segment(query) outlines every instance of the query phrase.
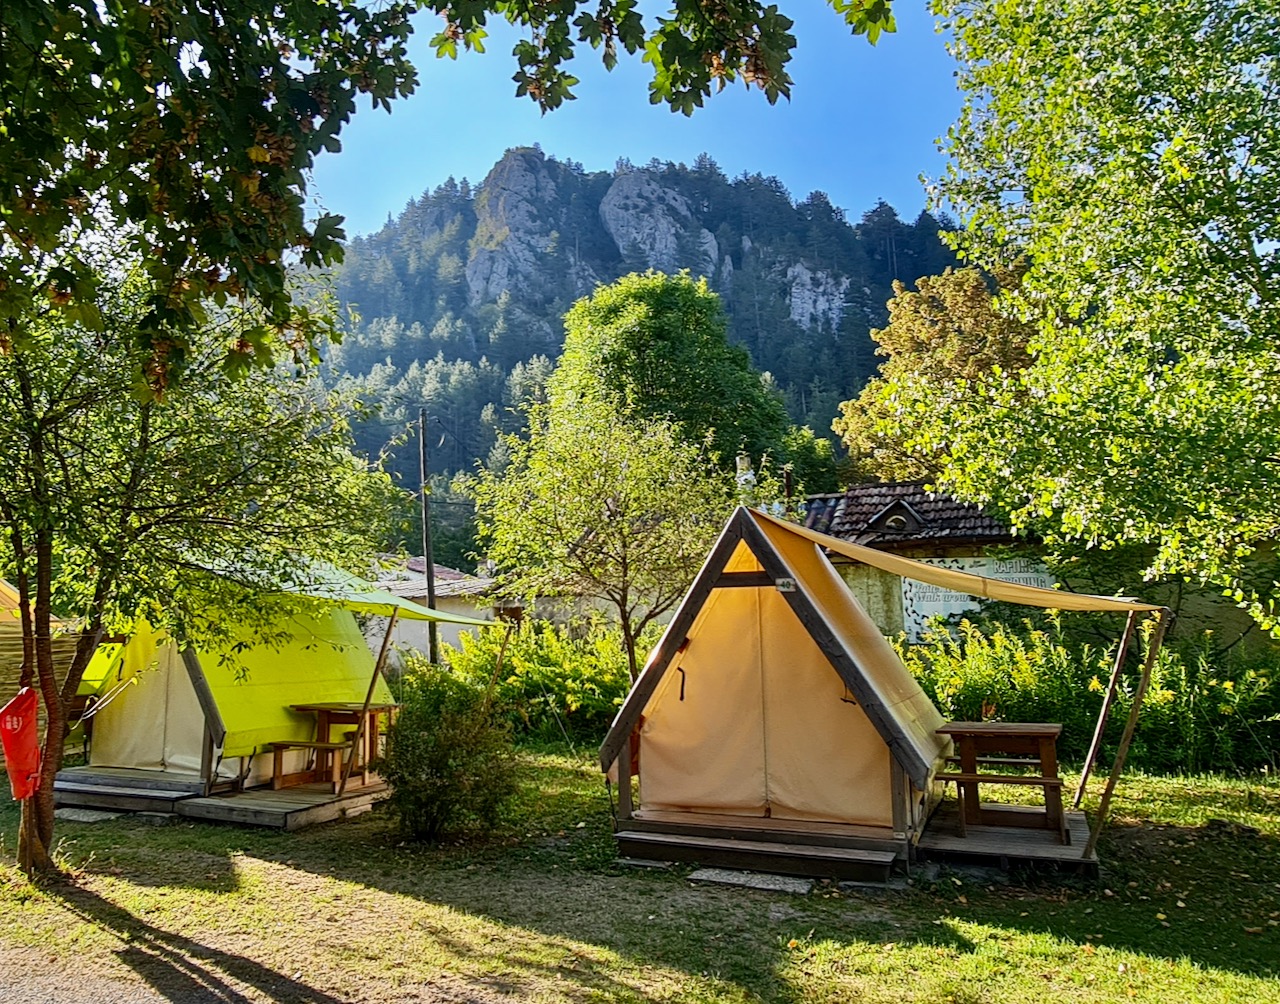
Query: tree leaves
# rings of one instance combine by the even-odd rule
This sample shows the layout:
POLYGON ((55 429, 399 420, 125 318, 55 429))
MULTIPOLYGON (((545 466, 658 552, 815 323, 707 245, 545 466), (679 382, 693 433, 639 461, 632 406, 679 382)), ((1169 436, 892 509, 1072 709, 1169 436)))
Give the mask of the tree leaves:
POLYGON ((921 442, 965 442, 966 454, 941 470, 942 483, 968 499, 992 501, 1019 522, 1048 518, 1062 535, 1100 548, 1143 543, 1154 549, 1149 575, 1176 574, 1213 583, 1244 598, 1261 622, 1270 624, 1278 597, 1272 560, 1258 547, 1280 534, 1280 397, 1276 382, 1280 319, 1280 63, 1275 52, 1280 16, 1277 0, 1232 0, 1212 5, 1182 0, 1135 10, 1132 4, 1009 0, 978 6, 944 1, 936 9, 951 22, 967 103, 948 140, 951 163, 942 191, 968 218, 958 243, 970 258, 988 267, 1020 256, 1030 263, 1017 306, 1038 325, 1031 365, 967 412, 950 413, 951 428, 921 428, 921 442))

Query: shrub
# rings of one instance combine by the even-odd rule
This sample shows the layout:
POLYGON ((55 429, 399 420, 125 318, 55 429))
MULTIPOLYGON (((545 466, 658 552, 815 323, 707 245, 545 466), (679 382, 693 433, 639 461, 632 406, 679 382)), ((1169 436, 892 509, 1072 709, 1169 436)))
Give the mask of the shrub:
MULTIPOLYGON (((905 662, 945 717, 956 720, 1052 721, 1064 724, 1058 752, 1064 760, 1083 761, 1098 716, 1115 649, 1093 646, 1068 635, 1052 617, 1039 625, 1027 620, 1020 627, 998 623, 981 627, 963 620, 954 635, 938 630, 921 645, 898 645, 905 662)), ((1269 652, 1250 655, 1214 652, 1209 637, 1166 645, 1156 662, 1127 763, 1151 771, 1234 771, 1275 765, 1280 739, 1280 687, 1275 684, 1280 654, 1269 652)), ((1104 736, 1103 763, 1114 755, 1130 709, 1138 672, 1132 655, 1104 736)))
MULTIPOLYGON (((497 662, 507 628, 499 626, 461 635, 461 648, 446 648, 446 659, 460 677, 481 688, 493 686, 495 699, 517 731, 547 739, 567 737, 593 739, 603 735, 624 699, 630 685, 626 654, 619 632, 597 617, 567 628, 543 621, 528 621, 512 631, 500 669, 497 662)), ((642 637, 639 648, 644 651, 658 636, 656 629, 642 637)))
POLYGON ((392 790, 389 804, 405 833, 416 840, 434 840, 446 832, 478 825, 495 826, 503 808, 516 791, 515 758, 509 727, 495 715, 485 690, 411 654, 399 682, 401 709, 388 733, 385 754, 377 768, 392 790))

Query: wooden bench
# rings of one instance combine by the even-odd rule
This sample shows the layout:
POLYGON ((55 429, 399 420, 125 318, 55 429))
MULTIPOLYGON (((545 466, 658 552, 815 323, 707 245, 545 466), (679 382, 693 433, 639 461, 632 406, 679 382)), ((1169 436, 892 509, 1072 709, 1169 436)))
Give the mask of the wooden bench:
POLYGON ((272 789, 278 790, 291 784, 301 783, 314 778, 323 779, 326 774, 335 791, 340 783, 344 757, 336 754, 352 749, 352 741, 325 742, 315 741, 289 740, 268 743, 273 752, 272 789), (314 770, 288 775, 283 774, 283 758, 286 750, 304 749, 314 751, 316 763, 314 770))
POLYGON ((959 802, 959 834, 965 837, 967 825, 1028 826, 1055 830, 1064 845, 1070 842, 1062 800, 1063 783, 1058 776, 1056 741, 1062 726, 1055 723, 951 722, 935 731, 950 736, 956 744, 956 756, 947 758, 948 764, 958 764, 961 770, 938 772, 935 777, 944 782, 956 782, 959 802), (979 795, 979 784, 1025 785, 1040 788, 1044 794, 1044 811, 1037 813, 1006 806, 982 804, 979 795), (1032 774, 979 773, 979 765, 995 767, 1026 767, 1032 774))

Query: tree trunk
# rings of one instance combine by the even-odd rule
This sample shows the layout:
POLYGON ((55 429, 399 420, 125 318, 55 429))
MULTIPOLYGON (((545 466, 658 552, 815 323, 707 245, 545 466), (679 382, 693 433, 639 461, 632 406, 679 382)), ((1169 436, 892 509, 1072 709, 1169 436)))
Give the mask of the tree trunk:
POLYGON ((94 601, 99 603, 94 615, 82 631, 76 651, 61 690, 53 700, 44 702, 46 726, 40 766, 40 787, 33 797, 23 802, 19 836, 18 858, 20 867, 29 878, 56 873, 58 869, 52 858, 55 816, 54 785, 63 762, 66 739, 70 729, 69 710, 78 690, 84 672, 102 636, 100 583, 94 601))
POLYGON ((18 863, 25 875, 30 879, 56 874, 59 870, 52 857, 52 843, 54 823, 54 778, 61 764, 61 741, 57 745, 57 752, 51 755, 49 734, 47 732, 41 767, 41 782, 39 790, 30 798, 21 803, 21 817, 18 847, 18 863))
POLYGON ((634 686, 639 674, 635 650, 636 640, 628 611, 624 608, 620 608, 620 628, 627 656, 630 681, 634 686))

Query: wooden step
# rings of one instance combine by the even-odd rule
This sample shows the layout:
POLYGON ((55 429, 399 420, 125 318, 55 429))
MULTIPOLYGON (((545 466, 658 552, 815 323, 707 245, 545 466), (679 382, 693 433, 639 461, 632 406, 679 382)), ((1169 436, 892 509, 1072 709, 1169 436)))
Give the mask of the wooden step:
POLYGON ((908 843, 905 837, 895 837, 891 828, 813 821, 791 820, 775 817, 752 817, 732 815, 643 809, 637 811, 621 824, 627 831, 707 837, 723 840, 740 840, 790 844, 803 844, 896 852, 900 858, 907 854, 908 843))
POLYGON ((935 779, 944 782, 975 783, 989 783, 1011 785, 1037 786, 1045 788, 1061 788, 1064 782, 1059 778, 1028 775, 1003 775, 957 772, 936 772, 935 779))
POLYGON ((92 767, 73 767, 64 769, 57 774, 57 781, 80 785, 95 785, 135 789, 185 792, 202 795, 204 785, 200 777, 193 774, 182 774, 160 770, 149 770, 130 768, 92 767))
POLYGON ((176 803, 194 797, 192 792, 113 786, 95 783, 85 784, 59 779, 55 781, 54 794, 55 805, 61 807, 93 808, 106 810, 172 812, 176 803))
POLYGON ((897 855, 891 851, 820 846, 750 840, 737 840, 652 832, 621 831, 616 834, 620 854, 636 858, 687 862, 765 872, 877 882, 887 881, 897 855))

